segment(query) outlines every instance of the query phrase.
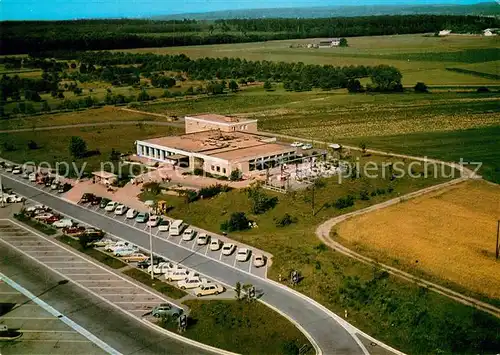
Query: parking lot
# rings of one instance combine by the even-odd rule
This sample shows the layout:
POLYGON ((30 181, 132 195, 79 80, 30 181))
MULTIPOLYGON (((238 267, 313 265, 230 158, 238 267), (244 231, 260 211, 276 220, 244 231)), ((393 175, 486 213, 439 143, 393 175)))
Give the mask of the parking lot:
POLYGON ((60 354, 106 354, 106 352, 92 342, 64 323, 58 318, 31 301, 30 299, 7 284, 6 282, 0 281, 0 296, 4 311, 0 315, 0 324, 6 325, 11 329, 18 329, 23 335, 19 338, 10 342, 0 342, 0 353, 5 355, 14 354, 51 354, 55 355, 60 354))
MULTIPOLYGON (((242 262, 236 260, 236 250, 229 256, 222 255, 222 249, 215 251, 210 250, 209 245, 197 245, 197 240, 196 235, 191 241, 184 241, 181 236, 170 236, 168 232, 159 231, 158 227, 151 227, 151 233, 154 238, 160 238, 169 242, 180 246, 195 253, 201 254, 230 266, 255 275, 263 278, 267 277, 268 262, 270 259, 270 254, 245 245, 244 247, 248 247, 251 251, 250 256, 246 261, 242 262), (262 267, 254 267, 253 258, 254 254, 264 254, 267 258, 267 263, 262 267)), ((149 233, 150 227, 145 223, 138 223, 133 218, 129 219, 124 215, 117 215, 113 212, 108 212, 96 205, 86 204, 79 204, 98 213, 114 219, 143 233, 149 233)), ((237 248, 242 246, 240 244, 224 236, 219 235, 191 226, 198 234, 205 232, 212 238, 216 238, 224 243, 229 242, 235 244, 237 248)), ((182 260, 174 260, 172 261, 182 263, 182 260)), ((163 217, 170 221, 174 221, 171 218, 163 217)))
POLYGON ((172 303, 161 295, 140 286, 109 269, 83 257, 76 253, 59 245, 48 238, 37 235, 7 220, 0 220, 0 240, 11 247, 35 259, 61 276, 71 281, 105 301, 133 316, 140 318, 148 315, 154 306, 163 303, 172 303))

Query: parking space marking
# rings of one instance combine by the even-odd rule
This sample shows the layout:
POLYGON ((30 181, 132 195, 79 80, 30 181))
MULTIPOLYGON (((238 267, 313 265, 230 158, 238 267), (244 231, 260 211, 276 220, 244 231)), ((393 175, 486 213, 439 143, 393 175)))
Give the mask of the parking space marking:
POLYGON ((249 264, 249 268, 248 272, 251 273, 252 266, 252 262, 250 260, 249 264))
POLYGON ((78 333, 74 330, 43 330, 25 329, 23 328, 19 330, 23 333, 78 333))
POLYGON ((0 273, 0 278, 4 281, 10 286, 16 290, 21 293, 47 312, 53 315, 59 319, 64 323, 80 334, 86 338, 91 341, 102 349, 110 354, 117 355, 122 355, 122 354, 100 339, 67 317, 62 314, 54 308, 42 300, 37 297, 29 291, 9 278, 5 274, 0 273))
POLYGON ((237 261, 236 256, 233 263, 233 267, 236 267, 236 263, 237 261))
MULTIPOLYGON (((2 320, 38 320, 55 321, 59 321, 59 319, 54 317, 26 317, 18 316, 20 317, 10 316, 12 317, 6 316, 2 316, 2 320)), ((20 294, 18 293, 16 292, 16 294, 20 294)))

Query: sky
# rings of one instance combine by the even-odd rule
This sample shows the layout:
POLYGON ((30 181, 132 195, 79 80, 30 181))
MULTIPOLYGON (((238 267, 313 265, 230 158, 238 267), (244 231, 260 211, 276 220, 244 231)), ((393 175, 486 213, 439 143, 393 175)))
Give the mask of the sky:
POLYGON ((179 0, 41 0, 0 0, 0 20, 52 20, 90 18, 127 18, 147 17, 153 15, 163 15, 236 9, 299 7, 331 6, 342 5, 374 5, 378 4, 385 5, 411 4, 415 5, 436 4, 467 4, 479 2, 481 0, 179 0))

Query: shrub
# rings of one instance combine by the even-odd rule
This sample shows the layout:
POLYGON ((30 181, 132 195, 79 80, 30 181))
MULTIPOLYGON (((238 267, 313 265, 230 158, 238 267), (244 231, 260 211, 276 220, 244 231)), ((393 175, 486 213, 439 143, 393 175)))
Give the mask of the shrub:
POLYGON ((259 186, 255 186, 247 189, 247 196, 251 199, 252 205, 252 213, 256 214, 260 214, 264 213, 270 209, 274 208, 278 202, 278 197, 271 197, 264 193, 259 186))
POLYGON ((193 170, 193 174, 199 176, 203 176, 204 174, 204 170, 201 168, 196 168, 193 170))
POLYGON ((428 92, 428 88, 426 84, 422 82, 417 82, 417 83, 414 87, 414 91, 418 93, 426 93, 428 92))
POLYGON ((155 195, 157 195, 161 193, 161 188, 159 183, 155 182, 148 182, 143 185, 143 190, 149 192, 150 192, 155 195))
POLYGON ((354 205, 355 197, 351 195, 349 195, 346 197, 340 198, 333 203, 334 207, 338 209, 342 209, 353 206, 354 205))
POLYGON ((478 88, 477 89, 477 93, 487 93, 491 91, 486 87, 480 87, 478 88))
POLYGON ((183 190, 179 193, 184 196, 187 203, 190 203, 195 201, 199 199, 200 196, 198 192, 194 190, 183 190))
POLYGON ((30 150, 34 150, 39 148, 38 147, 37 143, 32 140, 30 140, 27 145, 30 150))
POLYGON ((245 230, 249 228, 249 222, 250 222, 247 218, 244 212, 233 212, 230 217, 229 220, 225 221, 221 224, 220 229, 223 231, 231 232, 234 231, 245 230))
POLYGON ((384 195, 386 193, 385 189, 378 188, 376 191, 377 195, 384 195))
POLYGON ((232 181, 240 181, 242 178, 242 174, 240 170, 238 169, 236 169, 231 171, 230 178, 228 178, 232 181))
POLYGON ((360 198, 361 200, 365 200, 365 201, 370 199, 368 191, 364 189, 360 193, 360 198))
POLYGON ((220 184, 215 184, 210 186, 200 189, 199 193, 200 197, 205 198, 210 198, 215 196, 222 192, 226 192, 230 190, 231 189, 229 186, 220 184))
POLYGON ((287 213, 286 213, 280 218, 275 219, 275 223, 277 227, 284 227, 292 224, 297 222, 297 218, 292 216, 287 213))

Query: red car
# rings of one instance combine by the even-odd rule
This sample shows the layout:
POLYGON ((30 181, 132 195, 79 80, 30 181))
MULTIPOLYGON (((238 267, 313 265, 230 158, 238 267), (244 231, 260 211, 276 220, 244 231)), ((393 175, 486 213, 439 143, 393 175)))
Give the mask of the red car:
POLYGON ((61 219, 61 216, 55 215, 53 216, 48 218, 44 220, 45 223, 50 224, 51 224, 61 219))
POLYGON ((86 230, 85 227, 81 226, 77 226, 79 227, 66 227, 62 229, 63 233, 70 236, 78 236, 82 235, 85 231, 86 230))

